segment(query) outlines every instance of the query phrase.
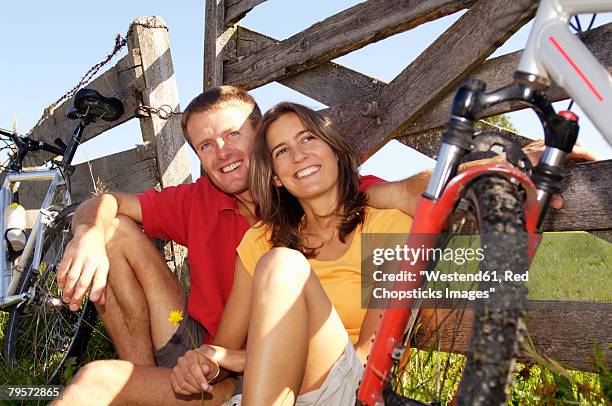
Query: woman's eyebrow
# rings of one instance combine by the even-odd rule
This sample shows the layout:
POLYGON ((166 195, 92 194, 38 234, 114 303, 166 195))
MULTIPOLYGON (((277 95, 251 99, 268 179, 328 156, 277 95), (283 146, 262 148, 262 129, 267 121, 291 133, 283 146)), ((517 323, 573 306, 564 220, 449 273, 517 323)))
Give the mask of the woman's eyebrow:
MULTIPOLYGON (((311 133, 311 131, 306 129, 305 129, 296 133, 293 138, 296 138, 305 133, 311 133)), ((281 146, 287 144, 284 142, 282 142, 271 148, 271 152, 272 152, 277 148, 281 146)))

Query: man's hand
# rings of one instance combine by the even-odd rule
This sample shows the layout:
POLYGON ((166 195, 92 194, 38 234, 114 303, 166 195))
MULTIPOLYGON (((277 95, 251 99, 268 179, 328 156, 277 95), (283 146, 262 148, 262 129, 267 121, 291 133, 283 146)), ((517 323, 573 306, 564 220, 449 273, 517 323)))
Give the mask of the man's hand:
POLYGON ((220 367, 216 362, 212 361, 202 353, 203 346, 198 349, 188 351, 177 360, 177 364, 174 368, 171 377, 171 384, 174 391, 179 394, 188 395, 204 392, 212 393, 212 387, 208 382, 216 377, 220 372, 220 367))
POLYGON ((58 267, 57 279, 58 285, 63 291, 62 300, 70 305, 70 310, 74 311, 78 310, 87 291, 91 288, 89 299, 102 305, 105 303, 104 290, 106 286, 109 264, 105 248, 105 231, 103 227, 97 226, 78 226, 75 230, 73 238, 67 246, 61 262, 58 267))
MULTIPOLYGON (((566 163, 570 164, 575 163, 589 161, 595 161, 599 159, 594 152, 583 146, 581 140, 577 140, 575 145, 571 153, 566 156, 566 163)), ((536 166, 544 151, 545 147, 544 141, 542 138, 523 147, 523 151, 531 161, 532 165, 536 166)))
MULTIPOLYGON (((571 153, 566 156, 566 163, 569 164, 588 161, 595 161, 599 159, 593 152, 583 146, 581 141, 578 139, 571 153)), ((545 147, 544 140, 540 139, 523 147, 523 152, 527 155, 533 166, 537 165, 544 151, 545 147)), ((560 209, 563 207, 563 200, 561 195, 554 195, 551 201, 551 208, 560 209)))

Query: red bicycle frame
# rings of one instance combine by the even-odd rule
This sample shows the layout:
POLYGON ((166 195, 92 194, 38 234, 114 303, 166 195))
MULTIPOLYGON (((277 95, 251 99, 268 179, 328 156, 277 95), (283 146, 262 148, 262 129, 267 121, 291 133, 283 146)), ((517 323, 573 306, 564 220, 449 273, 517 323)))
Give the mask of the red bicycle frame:
MULTIPOLYGON (((525 207, 526 227, 529 234, 529 243, 528 256, 532 258, 539 240, 535 233, 538 219, 539 205, 536 196, 536 188, 529 176, 507 163, 492 163, 472 167, 455 176, 448 184, 440 198, 435 201, 424 197, 420 198, 407 243, 407 247, 435 248, 437 237, 445 228, 449 217, 468 186, 477 178, 488 175, 496 175, 505 177, 511 181, 520 184, 526 193, 525 207), (424 240, 423 235, 429 236, 424 240)), ((357 395, 357 404, 371 406, 384 406, 383 389, 389 379, 396 351, 404 351, 403 337, 414 303, 414 298, 390 303, 385 310, 371 350, 357 395)), ((422 261, 406 268, 416 275, 415 282, 402 282, 394 287, 403 290, 411 290, 419 287, 425 282, 419 271, 424 270, 428 263, 422 261)))

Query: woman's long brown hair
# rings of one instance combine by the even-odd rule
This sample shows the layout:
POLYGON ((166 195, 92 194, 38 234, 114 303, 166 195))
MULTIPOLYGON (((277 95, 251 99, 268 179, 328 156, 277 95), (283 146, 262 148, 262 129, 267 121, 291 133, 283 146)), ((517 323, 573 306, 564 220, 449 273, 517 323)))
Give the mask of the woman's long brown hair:
POLYGON ((286 247, 298 250, 309 258, 316 256, 318 247, 306 247, 300 234, 300 225, 304 212, 298 200, 283 187, 275 187, 273 180, 274 174, 272 156, 268 148, 266 136, 270 125, 283 115, 293 113, 297 115, 306 129, 321 139, 330 146, 338 158, 338 203, 332 215, 337 216, 340 220, 338 229, 340 241, 345 242, 345 237, 364 221, 366 197, 359 189, 358 161, 346 142, 331 126, 328 120, 313 110, 295 103, 282 102, 265 113, 258 127, 249 174, 250 191, 255 203, 255 214, 271 231, 271 244, 275 247, 286 247))

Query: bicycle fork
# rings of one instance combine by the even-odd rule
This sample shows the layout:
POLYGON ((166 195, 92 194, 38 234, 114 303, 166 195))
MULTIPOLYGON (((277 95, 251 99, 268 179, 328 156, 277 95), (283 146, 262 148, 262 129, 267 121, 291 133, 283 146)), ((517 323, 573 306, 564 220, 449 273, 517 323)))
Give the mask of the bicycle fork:
POLYGON ((547 87, 544 80, 534 75, 518 71, 514 75, 514 83, 489 93, 485 93, 486 84, 478 78, 468 78, 457 92, 453 101, 452 114, 443 134, 439 156, 427 189, 423 195, 424 199, 436 201, 440 198, 450 180, 456 175, 460 161, 465 155, 474 150, 475 123, 486 109, 499 103, 511 101, 521 101, 532 107, 538 116, 543 126, 545 135, 545 150, 533 172, 532 178, 537 194, 538 214, 537 231, 542 232, 543 221, 553 195, 561 192, 562 168, 567 154, 571 152, 576 142, 579 129, 577 116, 572 111, 561 111, 558 115, 543 92, 547 87))

